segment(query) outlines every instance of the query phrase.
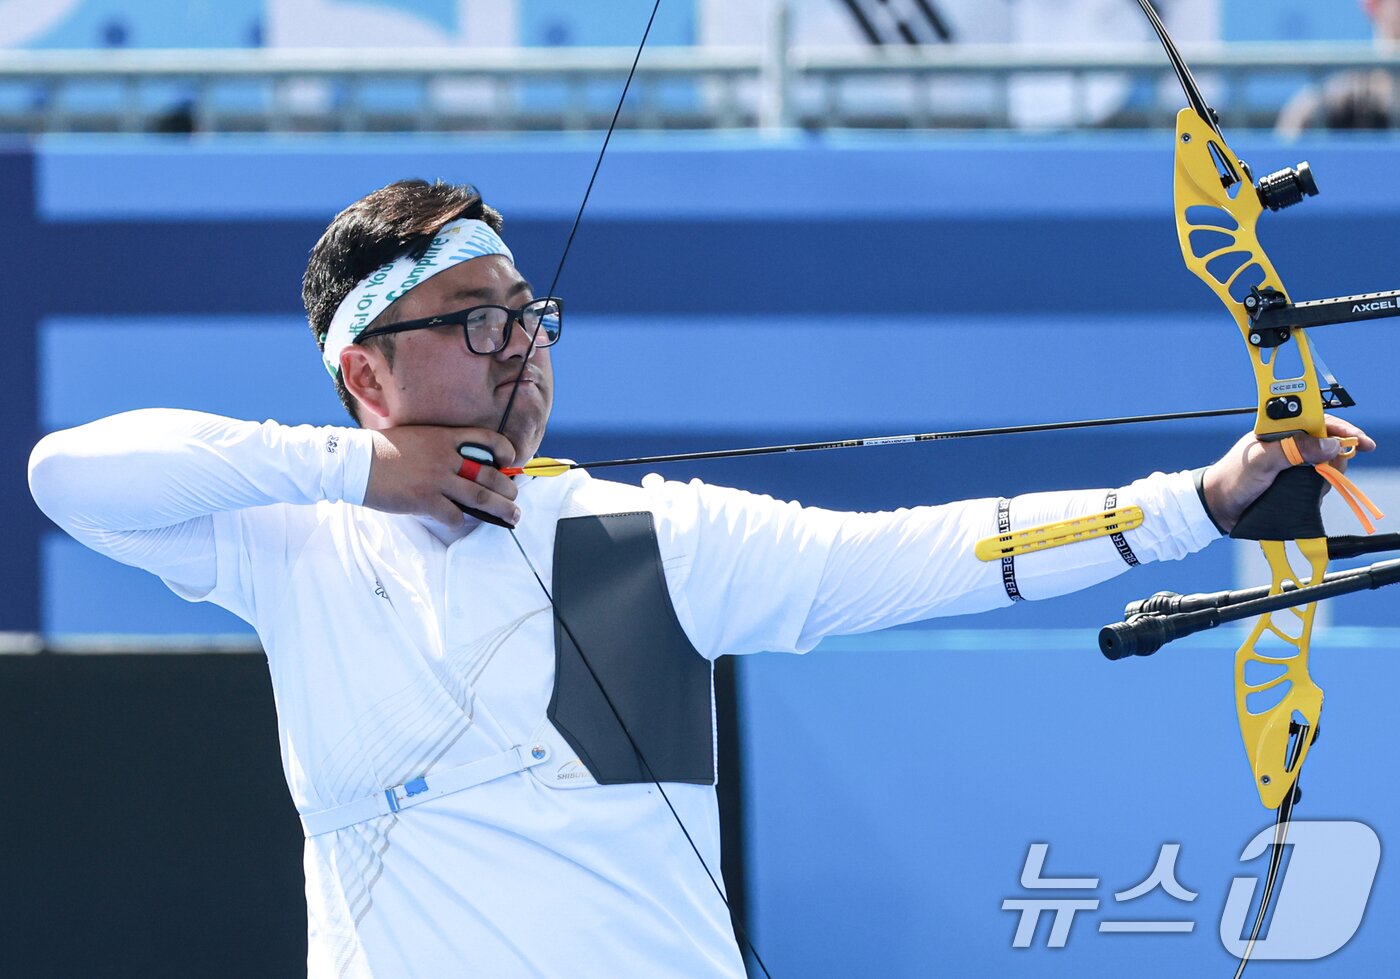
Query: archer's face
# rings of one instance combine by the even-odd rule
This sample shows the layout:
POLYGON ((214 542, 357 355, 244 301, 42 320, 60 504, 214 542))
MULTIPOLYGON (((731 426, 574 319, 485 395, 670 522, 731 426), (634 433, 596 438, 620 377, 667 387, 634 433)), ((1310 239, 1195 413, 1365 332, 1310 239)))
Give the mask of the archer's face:
MULTIPOLYGON (((505 410, 514 382, 529 349, 528 339, 516 321, 506 346, 492 355, 478 355, 468 350, 461 325, 409 331, 395 335, 395 351, 386 394, 390 409, 388 422, 396 426, 413 424, 480 427, 495 430, 505 410)), ((517 308, 534 298, 529 285, 505 256, 487 256, 465 262, 441 272, 395 302, 395 322, 423 318, 482 304, 494 304, 517 308)), ((534 348, 512 407, 505 434, 517 451, 516 465, 531 459, 542 441, 552 405, 553 379, 549 348, 534 348)))

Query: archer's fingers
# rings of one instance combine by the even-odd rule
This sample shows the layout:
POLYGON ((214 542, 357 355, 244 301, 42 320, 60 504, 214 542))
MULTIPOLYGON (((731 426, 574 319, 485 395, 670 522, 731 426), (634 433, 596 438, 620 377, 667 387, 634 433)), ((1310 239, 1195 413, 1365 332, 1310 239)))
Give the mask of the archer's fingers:
MULTIPOLYGON (((519 489, 516 483, 497 469, 487 465, 482 465, 464 458, 460 464, 456 474, 459 480, 474 484, 476 488, 513 500, 517 497, 519 489)), ((460 481, 455 488, 461 492, 470 492, 470 489, 461 486, 460 481)))
POLYGON ((1376 442, 1359 427, 1343 419, 1327 414, 1325 418, 1328 434, 1333 437, 1354 438, 1358 439, 1357 451, 1366 452, 1373 451, 1376 447, 1376 442))
POLYGON ((1324 438, 1297 435, 1295 442, 1304 461, 1309 464, 1328 462, 1338 469, 1344 472, 1348 459, 1354 454, 1343 440, 1355 439, 1355 451, 1369 452, 1376 448, 1376 443, 1360 428, 1339 418, 1327 416, 1326 421, 1329 436, 1324 438))
POLYGON ((513 501, 518 493, 518 488, 514 482, 492 467, 480 465, 465 459, 444 494, 457 505, 490 514, 501 519, 513 527, 520 521, 520 511, 513 501))

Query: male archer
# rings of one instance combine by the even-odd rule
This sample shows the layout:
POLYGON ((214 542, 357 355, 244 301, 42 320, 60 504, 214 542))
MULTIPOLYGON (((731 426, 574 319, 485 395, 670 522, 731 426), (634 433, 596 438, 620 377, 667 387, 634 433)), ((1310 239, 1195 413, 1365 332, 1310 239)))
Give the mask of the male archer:
MULTIPOLYGON (((186 600, 215 602, 254 625, 267 653, 277 705, 284 772, 304 829, 311 976, 744 976, 744 967, 720 889, 710 664, 721 654, 807 650, 825 638, 1083 589, 1143 562, 1181 558, 1218 538, 1288 464, 1279 448, 1247 436, 1208 469, 1148 476, 1123 487, 972 500, 879 513, 838 513, 715 486, 645 477, 639 487, 595 479, 581 470, 546 479, 501 474, 532 459, 545 435, 555 388, 549 347, 562 336, 563 302, 534 294, 502 237, 502 218, 470 187, 403 181, 374 192, 338 214, 313 250, 303 286, 310 326, 354 427, 314 427, 244 421, 166 407, 129 412, 45 437, 31 456, 30 485, 41 508, 75 538, 113 558, 151 571, 186 600), (973 557, 974 543, 993 534, 1099 512, 1114 505, 1141 507, 1145 519, 1118 542, 1100 538, 991 564, 973 557), (494 465, 462 459, 461 445, 484 447, 494 465)), ((1336 437, 1298 440, 1309 463, 1337 457, 1336 437)), ((1328 432, 1375 445, 1357 428, 1333 419, 1328 432)))

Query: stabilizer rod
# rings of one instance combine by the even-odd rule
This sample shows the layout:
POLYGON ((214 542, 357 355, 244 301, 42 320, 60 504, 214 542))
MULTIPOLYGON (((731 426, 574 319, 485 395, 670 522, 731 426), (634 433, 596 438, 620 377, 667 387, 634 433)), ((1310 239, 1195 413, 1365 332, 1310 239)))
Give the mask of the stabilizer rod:
MULTIPOLYGON (((1147 614, 1169 614, 1198 611, 1209 608, 1220 608, 1265 597, 1269 594, 1269 586, 1259 586, 1254 588, 1185 595, 1168 591, 1159 592, 1148 598, 1129 603, 1124 610, 1124 620, 1147 614)), ((1339 560, 1377 552, 1400 550, 1400 533, 1367 536, 1363 535, 1333 537, 1328 539, 1329 560, 1339 560)), ((1323 582, 1332 581, 1352 573, 1351 569, 1327 574, 1323 582)), ((1298 586, 1292 582, 1287 582, 1282 586, 1285 593, 1293 592, 1298 586)))
POLYGON ((1176 596, 1187 610, 1172 612, 1151 612, 1134 615, 1125 621, 1105 626, 1099 633, 1100 651, 1110 660, 1150 655, 1171 641, 1220 625, 1359 591, 1374 589, 1400 581, 1400 559, 1376 563, 1368 567, 1326 575, 1321 583, 1286 589, 1277 594, 1258 596, 1259 589, 1194 596, 1176 596))

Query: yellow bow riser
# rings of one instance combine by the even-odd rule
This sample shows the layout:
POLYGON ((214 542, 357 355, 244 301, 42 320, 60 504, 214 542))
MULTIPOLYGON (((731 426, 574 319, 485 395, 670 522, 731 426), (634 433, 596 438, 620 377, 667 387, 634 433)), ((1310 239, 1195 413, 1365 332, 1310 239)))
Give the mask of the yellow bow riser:
MULTIPOLYGON (((1309 676, 1309 649, 1317 602, 1260 616, 1235 658, 1236 707, 1241 733, 1262 805, 1277 810, 1293 788, 1317 730, 1324 693, 1309 676), (1296 744, 1291 722, 1297 721, 1307 733, 1296 744)), ((1284 542, 1262 541, 1262 547, 1273 575, 1269 594, 1281 593, 1286 583, 1296 588, 1309 579, 1295 572, 1284 542)), ((1327 563, 1327 545, 1325 537, 1297 541, 1297 548, 1311 567, 1311 581, 1322 581, 1327 563)))
MULTIPOLYGON (((1179 244, 1187 266, 1212 289, 1234 318, 1248 350, 1255 375, 1259 405, 1254 432, 1262 438, 1272 440, 1299 433, 1324 437, 1323 397, 1306 331, 1294 329, 1288 341, 1296 345, 1297 376, 1278 376, 1282 346, 1269 347, 1251 341, 1255 330, 1243 301, 1252 287, 1286 293, 1277 272, 1258 241, 1256 227, 1263 208, 1247 167, 1199 113, 1187 107, 1177 114, 1175 192, 1179 244), (1288 416, 1271 417, 1265 407, 1282 399, 1296 403, 1288 416)), ((1316 603, 1260 617, 1235 657, 1236 705, 1243 742, 1263 806, 1277 810, 1294 787, 1316 731, 1324 693, 1309 676, 1308 659, 1316 603)), ((1322 581, 1328 564, 1325 537, 1297 540, 1308 573, 1297 572, 1283 541, 1260 540, 1272 574, 1271 595, 1306 581, 1322 581)))
POLYGON ((1260 347, 1249 341, 1254 330, 1243 301, 1251 285, 1285 292, 1278 275, 1257 239, 1256 225, 1263 208, 1246 168, 1217 132, 1194 110, 1187 108, 1178 112, 1176 133, 1175 198, 1179 244, 1187 266, 1212 289, 1233 316, 1250 353, 1256 379, 1259 409, 1254 431, 1265 440, 1299 432, 1319 437, 1326 434, 1321 391, 1306 330, 1294 330, 1289 341, 1296 344, 1302 371, 1297 377, 1275 377, 1281 348, 1260 347), (1267 402, 1282 397, 1297 398, 1302 412, 1295 417, 1271 419, 1265 412, 1267 402), (1234 175, 1233 185, 1227 189, 1222 183, 1222 169, 1234 175))

